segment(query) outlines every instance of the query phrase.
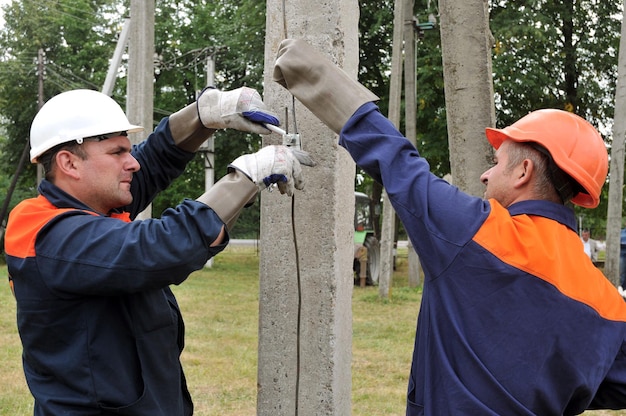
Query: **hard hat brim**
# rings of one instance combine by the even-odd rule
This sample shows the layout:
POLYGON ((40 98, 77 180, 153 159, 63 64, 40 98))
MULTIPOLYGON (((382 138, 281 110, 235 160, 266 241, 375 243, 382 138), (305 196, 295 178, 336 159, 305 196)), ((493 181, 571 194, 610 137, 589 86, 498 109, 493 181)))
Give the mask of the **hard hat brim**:
POLYGON ((142 126, 127 124, 128 125, 119 126, 121 129, 108 129, 96 132, 90 132, 89 136, 65 137, 60 136, 56 138, 51 139, 45 143, 30 150, 30 159, 31 163, 38 163, 38 158, 47 151, 61 144, 66 143, 84 138, 107 134, 114 132, 125 131, 132 133, 140 132, 144 130, 142 126))

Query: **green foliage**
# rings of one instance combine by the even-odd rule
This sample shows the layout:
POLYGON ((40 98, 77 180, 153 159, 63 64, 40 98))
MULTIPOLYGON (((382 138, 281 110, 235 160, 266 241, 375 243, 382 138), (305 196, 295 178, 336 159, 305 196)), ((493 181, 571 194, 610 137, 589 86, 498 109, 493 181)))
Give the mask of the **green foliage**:
MULTIPOLYGON (((443 83, 443 73, 439 31, 436 27, 434 30, 416 30, 416 52, 417 118, 417 143, 420 154, 428 160, 434 173, 441 177, 450 171, 443 83)), ((394 0, 378 1, 360 0, 360 61, 359 80, 382 99, 378 103, 383 114, 388 114, 389 81, 393 35, 393 16, 394 0)), ((427 21, 429 14, 437 15, 434 2, 421 1, 417 0, 414 7, 414 15, 422 22, 427 21)), ((359 190, 372 195, 374 186, 368 178, 359 190)), ((404 114, 402 113, 400 131, 404 129, 404 114)))
MULTIPOLYGON (((496 95, 497 124, 500 128, 508 125, 533 110, 543 108, 555 108, 571 111, 584 117, 594 124, 605 134, 612 127, 617 70, 617 57, 621 27, 622 3, 617 0, 598 1, 592 0, 574 0, 558 1, 536 0, 531 2, 518 0, 499 0, 491 3, 491 27, 495 40, 493 58, 494 88, 496 95)), ((596 237, 603 235, 606 223, 608 185, 602 192, 601 206, 592 210, 575 208, 578 217, 584 219, 582 225, 596 230, 596 237)), ((610 145, 611 137, 605 135, 605 139, 610 145)))
POLYGON ((500 126, 508 125, 528 112, 540 108, 559 108, 582 115, 597 125, 609 125, 613 115, 613 105, 621 23, 621 2, 613 0, 599 2, 594 0, 540 1, 501 0, 493 2, 491 11, 492 29, 495 40, 493 62, 498 122, 500 126))
MULTIPOLYGON (((612 123, 621 5, 620 1, 570 0, 563 2, 547 0, 500 0, 491 2, 491 29, 495 39, 493 66, 498 126, 508 125, 531 110, 543 107, 564 108, 583 115, 608 131, 612 123)), ((3 133, 0 137, 0 190, 6 190, 28 138, 30 124, 38 107, 38 49, 43 50, 45 65, 43 91, 44 101, 62 91, 77 88, 100 89, 129 5, 129 1, 105 0, 25 0, 4 6, 6 24, 0 31, 0 46, 4 52, 0 60, 0 123, 3 133)), ((157 0, 156 5, 155 45, 156 49, 154 123, 191 102, 207 82, 207 57, 212 56, 215 61, 214 85, 223 90, 247 85, 262 92, 265 44, 265 3, 252 1, 199 2, 194 0, 157 0)), ((449 163, 442 65, 439 29, 421 31, 416 44, 417 118, 418 148, 436 174, 442 176, 449 172, 449 163)), ((360 59, 359 80, 381 98, 379 105, 385 115, 388 111, 388 96, 393 26, 393 0, 359 0, 360 59)), ((204 191, 204 161, 199 154, 183 175, 153 203, 154 215, 188 197, 195 197, 204 191)), ((257 150, 261 144, 260 137, 229 131, 220 131, 215 134, 215 180, 225 174, 227 164, 239 155, 257 150)), ((236 229, 249 234, 257 234, 259 213, 258 204, 244 212, 236 229)), ((18 196, 35 194, 35 168, 29 162, 18 184, 18 196)), ((435 1, 416 0, 413 14, 422 22, 438 14, 435 1)), ((112 95, 124 107, 126 88, 125 68, 128 62, 124 61, 112 95)), ((357 188, 377 198, 382 189, 366 176, 357 188)), ((606 212, 602 207, 585 213, 587 220, 600 227, 606 212)))
MULTIPOLYGON (((78 88, 101 89, 128 7, 114 0, 24 0, 4 7, 6 24, 0 34, 0 46, 6 52, 0 61, 0 125, 6 133, 0 145, 1 189, 6 189, 28 140, 30 124, 38 108, 38 75, 37 58, 40 48, 44 53, 43 101, 65 90, 78 88)), ((197 93, 207 85, 206 58, 211 55, 215 57, 215 86, 221 89, 231 89, 246 85, 262 91, 264 44, 265 4, 257 2, 206 2, 159 0, 156 4, 155 50, 159 58, 155 70, 154 126, 162 118, 194 101, 197 93)), ((196 197, 204 191, 204 161, 199 154, 182 176, 154 201, 153 212, 158 215, 166 208, 177 204, 185 197, 196 197)), ((226 165, 239 155, 257 150, 261 144, 260 137, 229 131, 220 131, 215 134, 215 180, 226 174, 226 165)), ((33 164, 27 163, 10 207, 25 195, 34 195, 36 170, 33 164)), ((256 224, 250 234, 257 236, 259 211, 257 204, 244 212, 236 229, 242 232, 256 224)), ((126 77, 119 76, 112 95, 121 105, 125 106, 126 77)), ((124 74, 128 61, 124 61, 119 74, 124 74)))
MULTIPOLYGON (((257 89, 262 95, 265 31, 265 2, 175 2, 162 0, 157 3, 155 37, 155 50, 160 59, 155 76, 156 81, 155 96, 155 119, 171 113, 194 101, 197 94, 207 85, 207 59, 212 56, 215 62, 214 87, 225 90, 247 86, 257 89)), ((187 168, 184 174, 156 199, 152 210, 156 216, 164 209, 177 204, 186 197, 195 198, 204 192, 205 163, 202 155, 197 155, 195 159, 187 168)), ((215 156, 214 175, 216 181, 226 173, 227 165, 238 156, 258 150, 261 145, 261 137, 224 129, 214 135, 215 156)), ((254 239, 258 234, 260 211, 257 203, 242 212, 231 235, 237 238, 249 237, 254 239)))
MULTIPOLYGON (((0 60, 0 126, 5 133, 0 154, 0 172, 7 177, 13 177, 24 148, 28 142, 30 124, 38 108, 38 50, 42 51, 46 63, 43 78, 43 101, 61 92, 75 88, 95 88, 103 82, 115 42, 111 27, 116 23, 104 12, 110 12, 116 2, 112 0, 51 0, 41 1, 25 0, 20 2, 13 2, 3 8, 6 23, 0 34, 0 47, 4 52, 0 60)), ((35 166, 27 162, 18 184, 18 191, 14 198, 22 194, 33 194, 29 190, 34 189, 36 172, 35 166)))
MULTIPOLYGON (((450 172, 450 166, 445 103, 442 54, 439 29, 418 31, 418 39, 416 43, 416 66, 417 132, 417 146, 421 155, 429 161, 432 172, 441 177, 450 172)), ((427 5, 432 2, 417 1, 414 11, 420 22, 424 22, 429 14, 436 15, 437 11, 433 8, 427 10, 427 5)))
POLYGON ((387 113, 388 97, 389 93, 388 76, 391 63, 391 57, 393 29, 393 0, 359 0, 360 12, 359 26, 360 40, 359 63, 359 81, 381 98, 379 105, 382 113, 387 113))

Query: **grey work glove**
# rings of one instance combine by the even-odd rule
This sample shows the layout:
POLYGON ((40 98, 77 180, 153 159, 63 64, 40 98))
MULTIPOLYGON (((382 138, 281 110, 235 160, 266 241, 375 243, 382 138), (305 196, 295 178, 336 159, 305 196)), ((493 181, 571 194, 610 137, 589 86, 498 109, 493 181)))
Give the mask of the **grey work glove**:
POLYGON ((330 61, 327 56, 311 46, 303 40, 287 39, 281 42, 279 48, 273 72, 273 80, 283 86, 316 116, 332 130, 339 134, 344 125, 360 106, 367 102, 378 101, 378 97, 330 61))
POLYGON ((276 184, 281 194, 293 195, 294 189, 302 190, 304 187, 304 178, 302 174, 302 165, 314 167, 315 163, 307 152, 283 146, 271 145, 263 148, 256 153, 241 156, 234 160, 229 166, 240 171, 245 174, 261 189, 269 187, 273 184, 276 184))
POLYGON ((197 100, 198 115, 202 124, 206 127, 212 129, 223 129, 230 128, 251 133, 270 134, 271 132, 262 123, 277 125, 281 124, 275 115, 268 111, 258 92, 251 88, 243 87, 230 91, 221 91, 210 87, 204 89, 197 100))
POLYGON ((180 148, 189 152, 196 152, 205 141, 214 134, 215 129, 206 128, 200 121, 196 103, 193 103, 174 113, 169 116, 169 126, 173 141, 180 148))
POLYGON ((199 197, 197 200, 211 207, 224 223, 229 231, 232 229, 235 223, 244 207, 253 202, 257 195, 259 188, 243 173, 234 169, 209 188, 209 190, 199 197))

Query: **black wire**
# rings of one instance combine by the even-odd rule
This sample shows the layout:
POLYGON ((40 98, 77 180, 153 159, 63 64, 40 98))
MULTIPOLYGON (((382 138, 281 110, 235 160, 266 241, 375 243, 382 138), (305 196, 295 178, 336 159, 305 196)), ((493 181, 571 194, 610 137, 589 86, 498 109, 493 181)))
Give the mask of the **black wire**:
MULTIPOLYGON (((298 416, 299 410, 299 393, 301 360, 300 356, 301 342, 301 323, 302 301, 301 279, 299 259, 299 254, 296 231, 295 218, 295 194, 293 194, 291 204, 291 214, 292 230, 295 253, 297 280, 297 311, 296 344, 296 370, 295 393, 295 403, 294 416, 298 416)), ((286 0, 282 0, 283 33, 284 39, 288 38, 286 11, 286 0)), ((294 134, 298 133, 295 114, 295 98, 292 94, 292 106, 294 129, 294 134)), ((288 119, 288 109, 285 107, 285 114, 286 132, 288 133, 289 126, 288 119)))
POLYGON ((292 196, 291 213, 292 231, 294 244, 297 279, 297 322, 296 353, 296 365, 297 367, 295 391, 295 409, 294 416, 298 416, 299 402, 300 367, 300 351, 301 339, 300 335, 301 331, 301 316, 302 302, 301 279, 299 259, 299 254, 296 231, 295 220, 295 194, 292 196))

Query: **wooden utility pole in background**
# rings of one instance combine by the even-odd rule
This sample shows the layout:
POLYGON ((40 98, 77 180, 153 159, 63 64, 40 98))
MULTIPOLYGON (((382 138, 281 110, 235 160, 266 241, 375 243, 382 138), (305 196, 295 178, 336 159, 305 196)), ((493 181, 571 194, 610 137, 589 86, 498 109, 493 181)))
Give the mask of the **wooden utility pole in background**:
POLYGON ((105 80, 101 92, 109 96, 112 95, 113 90, 118 71, 121 63, 123 54, 126 48, 130 34, 130 26, 131 22, 130 19, 126 18, 119 36, 115 51, 110 63, 105 80))
MULTIPOLYGON (((396 128, 400 129, 401 92, 402 88, 403 36, 404 6, 405 0, 395 0, 394 9, 394 20, 391 69, 390 81, 389 108, 388 118, 393 123, 396 128)), ((392 283, 393 265, 393 253, 395 237, 395 211, 391 205, 387 192, 383 190, 383 210, 381 232, 381 271, 379 279, 379 296, 384 299, 388 298, 392 283)))
MULTIPOLYGON (((211 135, 202 145, 200 149, 204 157, 205 175, 205 193, 214 185, 215 177, 215 156, 214 135, 211 135)), ((206 59, 206 86, 215 86, 215 60, 213 54, 209 54, 206 59)), ((211 268, 214 262, 214 258, 210 258, 206 263, 204 267, 211 268)))
MULTIPOLYGON (((212 134, 202 146, 202 149, 205 155, 205 192, 209 190, 214 185, 215 175, 215 161, 214 137, 212 134)), ((215 86, 215 63, 214 54, 209 54, 206 59, 207 70, 206 71, 206 86, 215 86)), ((210 259, 211 265, 213 259, 210 259)))
MULTIPOLYGON (((416 73, 415 60, 416 50, 415 23, 413 14, 414 6, 414 0, 405 0, 404 9, 404 52, 405 112, 405 137, 415 145, 417 137, 417 122, 416 118, 417 114, 416 91, 416 73)), ((415 287, 419 286, 420 280, 420 272, 421 266, 418 257, 410 240, 408 241, 408 281, 409 287, 415 287)))
MULTIPOLYGON (((38 107, 38 111, 43 107, 45 99, 44 98, 44 54, 43 49, 39 48, 38 51, 38 107)), ((37 167, 37 185, 39 185, 43 179, 44 174, 43 165, 38 162, 37 167)))
POLYGON ((493 41, 489 26, 488 0, 467 0, 463 1, 439 0, 440 24, 444 77, 444 82, 451 170, 454 185, 466 192, 475 196, 483 196, 484 186, 478 178, 489 167, 488 162, 492 150, 485 136, 485 128, 495 126, 495 120, 491 57, 493 41))
POLYGON ((609 189, 607 215, 606 244, 606 257, 604 269, 604 273, 614 285, 619 286, 620 236, 620 231, 623 226, 622 220, 623 193, 626 131, 626 119, 622 116, 626 111, 626 25, 622 19, 621 36, 618 57, 618 75, 615 99, 615 113, 613 128, 613 138, 611 148, 609 189))
MULTIPOLYGON (((155 0, 131 0, 130 7, 130 15, 131 23, 129 47, 129 69, 127 87, 127 104, 126 113, 131 123, 143 126, 144 132, 128 134, 132 144, 136 144, 144 140, 153 129, 154 70, 154 55, 155 45, 154 40, 155 0)), ((151 218, 151 205, 136 218, 141 219, 151 218)))

